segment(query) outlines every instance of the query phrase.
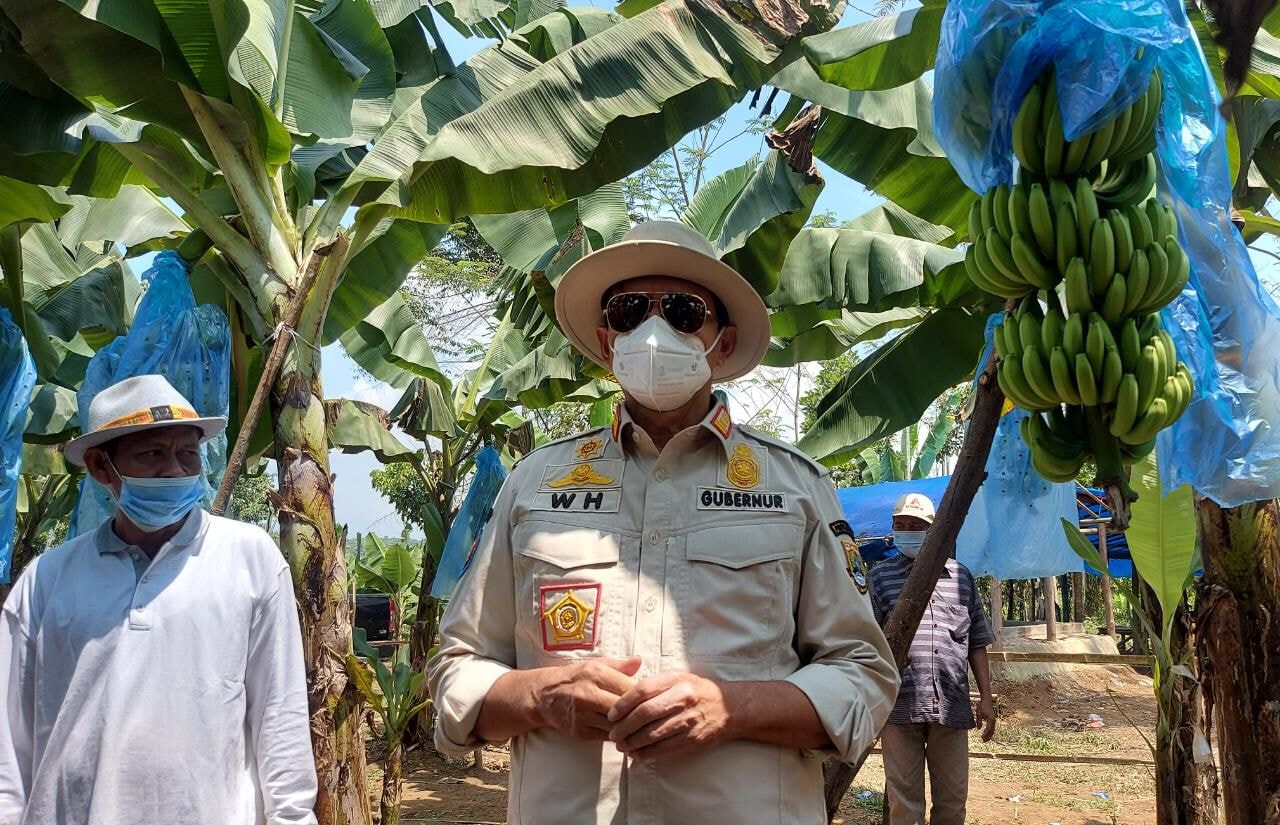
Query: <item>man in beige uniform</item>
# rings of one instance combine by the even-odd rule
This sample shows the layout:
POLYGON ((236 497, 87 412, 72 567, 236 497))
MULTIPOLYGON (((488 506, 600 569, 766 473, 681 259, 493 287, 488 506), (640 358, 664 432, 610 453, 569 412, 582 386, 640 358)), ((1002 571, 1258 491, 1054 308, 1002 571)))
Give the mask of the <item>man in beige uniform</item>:
POLYGON ((819 825, 825 822, 821 761, 827 752, 852 761, 873 741, 894 703, 899 677, 866 595, 865 571, 825 470, 790 446, 735 424, 711 391, 712 381, 740 377, 758 364, 769 344, 769 320, 763 303, 742 277, 716 259, 704 238, 680 224, 655 222, 635 227, 622 242, 586 257, 567 273, 556 290, 559 324, 580 351, 616 375, 627 396, 612 425, 536 450, 515 468, 499 495, 477 551, 443 618, 441 647, 427 674, 438 714, 435 743, 442 752, 460 754, 490 742, 513 739, 508 821, 516 825, 726 822, 819 825))

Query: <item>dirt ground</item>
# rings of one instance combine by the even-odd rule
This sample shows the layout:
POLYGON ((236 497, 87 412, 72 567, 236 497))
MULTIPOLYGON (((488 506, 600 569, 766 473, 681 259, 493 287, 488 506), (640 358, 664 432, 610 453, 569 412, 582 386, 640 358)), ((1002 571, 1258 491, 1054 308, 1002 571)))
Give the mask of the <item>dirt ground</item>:
MULTIPOLYGON (((1151 760, 1144 737, 1153 737, 1156 715, 1150 680, 1126 668, 1090 667, 1068 676, 995 684, 999 722, 995 740, 985 745, 973 734, 971 752, 1117 757, 1151 760)), ((999 761, 972 759, 968 825, 1002 825, 1021 822, 1030 825, 1152 825, 1154 821, 1154 770, 1146 766, 1110 766, 999 761)), ((403 813, 404 823, 450 823, 454 825, 483 825, 505 823, 508 757, 502 748, 485 749, 481 766, 446 760, 431 752, 411 752, 406 762, 403 813)), ((884 776, 880 757, 870 756, 840 808, 844 825, 874 825, 880 822, 884 776)), ((380 774, 374 767, 370 783, 371 794, 380 790, 380 774)))

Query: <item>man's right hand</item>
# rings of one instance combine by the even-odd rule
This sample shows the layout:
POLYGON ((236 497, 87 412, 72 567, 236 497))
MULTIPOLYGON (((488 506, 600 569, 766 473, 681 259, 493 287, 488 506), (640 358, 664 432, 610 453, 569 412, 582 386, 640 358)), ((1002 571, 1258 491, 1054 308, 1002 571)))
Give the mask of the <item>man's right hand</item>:
POLYGON ((606 716, 618 699, 636 684, 635 676, 641 665, 640 657, 634 656, 627 659, 593 659, 557 667, 543 668, 534 695, 535 706, 543 726, 550 727, 572 737, 589 741, 605 741, 613 725, 606 716))

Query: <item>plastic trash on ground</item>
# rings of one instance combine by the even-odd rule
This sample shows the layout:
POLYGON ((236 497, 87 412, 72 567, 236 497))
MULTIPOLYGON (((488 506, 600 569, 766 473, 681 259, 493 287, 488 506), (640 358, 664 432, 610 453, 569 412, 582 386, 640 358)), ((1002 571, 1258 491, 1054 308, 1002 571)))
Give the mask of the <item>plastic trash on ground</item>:
POLYGON ((965 183, 978 192, 1012 180, 1011 122, 1029 86, 1051 63, 1055 68, 1067 139, 1086 133, 1134 101, 1158 67, 1165 93, 1156 131, 1160 197, 1174 208, 1180 224, 1180 240, 1193 262, 1188 289, 1163 311, 1162 320, 1195 378, 1198 396, 1178 422, 1159 435, 1160 467, 1166 490, 1187 483, 1226 507, 1280 495, 1280 312, 1260 285, 1245 246, 1228 219, 1231 193, 1224 122, 1217 112, 1220 98, 1182 4, 1173 0, 953 0, 947 6, 938 48, 933 115, 937 138, 965 183))
POLYGON ((475 474, 462 506, 455 519, 448 535, 430 595, 438 599, 448 599, 465 570, 482 537, 482 531, 490 516, 493 504, 507 474, 498 452, 493 447, 486 445, 477 453, 475 474))
MULTIPOLYGON (((201 416, 228 416, 230 375, 230 329, 224 311, 212 305, 197 306, 187 280, 187 266, 175 252, 159 252, 151 267, 140 277, 149 287, 139 303, 131 330, 94 354, 77 398, 81 422, 88 421, 88 408, 99 391, 126 378, 146 374, 161 374, 190 402, 201 416)), ((69 537, 93 529, 115 511, 109 490, 85 475, 70 526, 69 537)), ((225 433, 208 442, 203 449, 204 473, 208 487, 205 504, 209 504, 226 467, 227 445, 225 433)))
POLYGON ((12 553, 17 511, 17 498, 22 456, 22 439, 36 377, 34 365, 22 333, 6 309, 0 307, 0 584, 10 583, 12 553))

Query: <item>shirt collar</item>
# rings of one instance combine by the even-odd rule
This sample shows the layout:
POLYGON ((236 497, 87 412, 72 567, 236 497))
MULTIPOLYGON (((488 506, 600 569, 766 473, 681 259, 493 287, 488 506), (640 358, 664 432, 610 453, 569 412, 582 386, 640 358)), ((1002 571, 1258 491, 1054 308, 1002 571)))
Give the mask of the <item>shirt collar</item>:
MULTIPOLYGON (((196 508, 188 515, 179 531, 167 542, 174 547, 181 547, 193 543, 200 533, 208 517, 202 508, 196 508)), ((96 537, 96 543, 100 554, 119 553, 125 552, 135 545, 129 544, 117 535, 113 528, 114 514, 99 526, 96 537)))
MULTIPOLYGON (((713 396, 714 404, 706 416, 693 429, 705 429, 721 444, 727 457, 732 452, 731 441, 735 429, 728 406, 717 396, 713 396)), ((612 428, 612 439, 619 445, 625 447, 625 439, 630 428, 634 427, 639 428, 624 404, 620 403, 615 406, 612 428)))

